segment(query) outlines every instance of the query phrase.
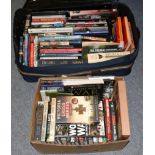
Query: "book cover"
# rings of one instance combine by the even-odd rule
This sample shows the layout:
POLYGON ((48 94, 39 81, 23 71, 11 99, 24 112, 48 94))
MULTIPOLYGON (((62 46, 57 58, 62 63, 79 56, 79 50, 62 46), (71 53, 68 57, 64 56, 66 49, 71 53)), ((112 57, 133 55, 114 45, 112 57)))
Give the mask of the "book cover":
POLYGON ((105 115, 105 119, 106 133, 106 137, 108 141, 112 141, 112 124, 111 120, 110 116, 111 118, 110 109, 110 102, 108 98, 104 98, 104 103, 105 115))
POLYGON ((123 35, 124 41, 125 51, 128 51, 131 45, 131 36, 129 28, 129 24, 127 16, 124 16, 122 22, 123 31, 123 35))
POLYGON ((44 102, 40 101, 39 101, 37 106, 36 113, 36 120, 35 135, 35 140, 41 140, 41 136, 42 126, 43 116, 44 102))
POLYGON ((42 125, 41 139, 42 142, 45 142, 46 136, 47 127, 47 123, 48 109, 48 102, 46 99, 44 102, 43 118, 42 125))
MULTIPOLYGON (((39 42, 52 41, 66 41, 75 40, 73 41, 77 40, 75 41, 81 41, 82 38, 81 35, 75 35, 77 36, 72 35, 68 36, 69 35, 61 35, 57 36, 47 36, 39 37, 39 42)), ((66 32, 65 29, 64 31, 66 32)))
POLYGON ((34 67, 34 40, 35 36, 33 35, 29 35, 29 67, 34 67))
POLYGON ((58 96, 57 99, 57 111, 56 122, 59 123, 85 123, 90 124, 92 122, 96 121, 95 107, 94 102, 94 96, 58 96))
POLYGON ((54 48, 52 49, 40 49, 40 53, 78 53, 82 51, 82 48, 65 48, 67 49, 64 48, 60 49, 62 48, 59 49, 55 48, 57 49, 54 48))
POLYGON ((28 28, 28 33, 45 33, 52 32, 57 33, 61 33, 65 32, 66 33, 73 33, 73 28, 28 28))
POLYGON ((84 136, 88 136, 89 134, 89 128, 88 124, 76 123, 69 123, 63 124, 65 123, 61 124, 58 124, 57 122, 56 127, 55 137, 75 137, 84 136))
POLYGON ((24 36, 24 65, 27 66, 28 66, 28 41, 29 37, 28 33, 25 33, 24 36))
POLYGON ((116 31, 114 32, 116 32, 115 36, 116 34, 116 42, 120 43, 121 48, 124 49, 124 42, 123 35, 122 24, 121 17, 117 17, 116 24, 116 31))
POLYGON ((47 142, 54 142, 55 138, 55 130, 56 116, 56 98, 52 98, 51 101, 51 113, 50 117, 51 115, 50 122, 49 137, 47 138, 47 142))

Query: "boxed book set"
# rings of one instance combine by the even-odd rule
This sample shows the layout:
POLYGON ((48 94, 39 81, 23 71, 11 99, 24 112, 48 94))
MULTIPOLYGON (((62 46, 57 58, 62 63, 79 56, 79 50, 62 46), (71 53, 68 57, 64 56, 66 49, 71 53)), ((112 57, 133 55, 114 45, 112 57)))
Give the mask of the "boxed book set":
POLYGON ((56 1, 43 0, 33 1, 28 0, 22 9, 17 10, 14 17, 14 34, 13 34, 15 54, 15 62, 20 73, 27 82, 37 82, 37 87, 32 105, 32 116, 30 130, 30 142, 34 148, 43 153, 75 153, 119 150, 123 148, 128 144, 130 137, 130 126, 128 112, 128 106, 125 82, 122 76, 127 75, 131 72, 132 67, 137 56, 140 33, 135 23, 134 17, 130 9, 125 5, 114 0, 87 0, 83 1, 79 0, 74 0, 70 2, 66 0, 56 1))

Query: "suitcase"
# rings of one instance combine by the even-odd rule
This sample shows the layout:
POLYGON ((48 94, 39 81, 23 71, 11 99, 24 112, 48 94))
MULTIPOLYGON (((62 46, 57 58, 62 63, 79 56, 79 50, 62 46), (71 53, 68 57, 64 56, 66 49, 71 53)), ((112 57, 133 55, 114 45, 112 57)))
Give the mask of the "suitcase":
POLYGON ((30 134, 29 136, 31 145, 37 150, 42 153, 83 153, 94 152, 111 151, 123 149, 130 141, 130 126, 128 112, 128 105, 126 93, 126 88, 124 79, 120 76, 128 75, 131 71, 135 60, 138 54, 140 33, 138 28, 137 28, 133 13, 128 6, 115 0, 92 0, 86 1, 78 0, 74 0, 70 2, 67 0, 62 0, 58 1, 54 0, 27 0, 23 8, 19 9, 15 12, 13 27, 13 35, 15 58, 15 62, 20 73, 27 82, 34 82, 38 81, 32 105, 32 113, 30 130, 30 134), (111 60, 103 62, 93 64, 83 63, 85 64, 61 65, 56 65, 44 67, 35 67, 33 68, 20 64, 18 54, 19 48, 20 36, 23 34, 26 16, 32 12, 50 11, 61 10, 88 9, 92 9, 115 8, 116 6, 119 11, 119 16, 127 16, 131 23, 135 46, 135 50, 132 54, 111 60), (111 79, 116 81, 118 85, 117 90, 119 109, 119 118, 121 122, 120 129, 123 133, 124 136, 120 140, 106 143, 102 144, 78 145, 65 145, 42 143, 35 140, 34 141, 35 124, 36 120, 35 116, 37 104, 41 98, 40 93, 40 84, 42 80, 52 80, 77 79, 89 79, 92 78, 96 79, 101 78, 111 80, 111 79), (118 76, 115 78, 112 76, 118 76))
POLYGON ((36 82, 40 77, 44 77, 63 76, 61 75, 70 76, 90 75, 95 76, 123 76, 128 75, 131 71, 133 65, 138 53, 140 33, 136 25, 133 13, 132 12, 126 5, 115 1, 116 0, 106 0, 108 1, 95 0, 85 1, 75 0, 70 3, 66 0, 62 0, 58 2, 54 0, 53 1, 45 0, 39 0, 35 1, 27 0, 27 1, 22 9, 18 9, 15 13, 13 27, 13 36, 14 46, 15 58, 15 62, 20 73, 26 81, 31 82, 36 82), (117 7, 119 11, 119 16, 127 16, 131 24, 134 39, 135 45, 135 50, 132 54, 128 55, 108 61, 90 64, 86 63, 81 64, 65 65, 56 65, 44 67, 36 67, 30 68, 32 67, 25 66, 19 63, 19 58, 18 54, 19 48, 19 41, 20 37, 23 33, 24 29, 24 22, 27 14, 33 12, 53 10, 78 9, 82 9, 86 8, 91 9, 99 8, 97 9, 104 8, 115 8, 113 7, 117 7))

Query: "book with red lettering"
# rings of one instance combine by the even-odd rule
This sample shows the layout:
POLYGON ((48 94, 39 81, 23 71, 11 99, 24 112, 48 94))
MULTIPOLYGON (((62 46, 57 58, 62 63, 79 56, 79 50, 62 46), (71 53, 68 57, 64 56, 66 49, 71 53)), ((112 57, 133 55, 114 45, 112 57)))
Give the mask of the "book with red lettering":
POLYGON ((95 107, 94 102, 94 96, 58 96, 56 102, 57 102, 56 119, 56 123, 83 123, 90 124, 95 121, 96 121, 95 107))
POLYGON ((82 51, 82 48, 65 48, 67 49, 63 48, 61 49, 55 48, 51 48, 49 49, 40 49, 40 53, 78 53, 82 51))
POLYGON ((29 61, 29 67, 34 67, 34 40, 35 36, 34 35, 30 35, 29 38, 29 58, 28 63, 29 61))
POLYGON ((110 111, 110 102, 109 98, 104 98, 104 103, 105 115, 105 119, 106 133, 106 137, 108 141, 112 141, 113 137, 112 136, 112 125, 110 111))

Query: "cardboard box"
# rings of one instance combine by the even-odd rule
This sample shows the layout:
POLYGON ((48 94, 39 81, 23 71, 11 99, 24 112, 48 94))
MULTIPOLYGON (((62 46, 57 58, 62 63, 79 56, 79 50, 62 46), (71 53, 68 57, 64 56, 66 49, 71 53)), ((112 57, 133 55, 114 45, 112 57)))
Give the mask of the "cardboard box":
POLYGON ((126 87, 125 82, 123 78, 115 78, 116 82, 115 93, 114 97, 118 106, 117 105, 118 113, 118 117, 117 115, 118 121, 119 130, 118 137, 119 135, 119 140, 113 142, 94 144, 90 144, 82 146, 70 145, 56 144, 42 143, 38 141, 34 140, 35 124, 35 115, 37 104, 37 102, 41 100, 40 91, 40 81, 43 80, 52 80, 71 79, 86 79, 90 77, 59 77, 57 78, 42 78, 38 81, 36 90, 34 98, 32 105, 32 114, 30 130, 30 142, 35 149, 42 153, 79 153, 98 152, 111 151, 118 150, 122 149, 128 144, 130 136, 130 128, 128 112, 128 105, 126 91, 126 87))

